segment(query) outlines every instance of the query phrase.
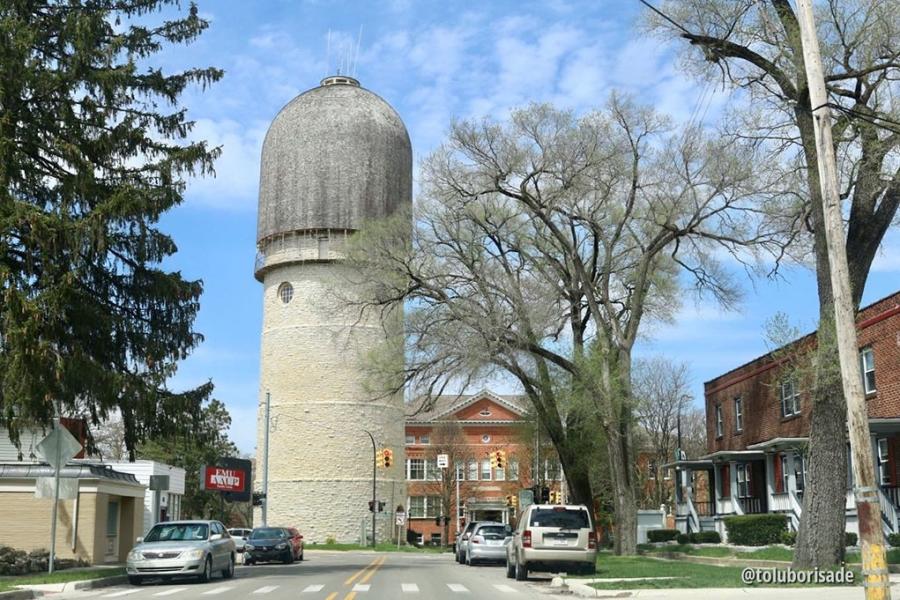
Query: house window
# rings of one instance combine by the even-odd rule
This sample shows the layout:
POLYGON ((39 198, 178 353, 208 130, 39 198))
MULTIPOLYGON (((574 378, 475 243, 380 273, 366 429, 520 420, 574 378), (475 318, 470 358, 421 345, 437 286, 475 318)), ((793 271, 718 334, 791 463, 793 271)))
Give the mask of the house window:
POLYGON ((781 382, 780 387, 782 414, 783 417, 789 417, 800 413, 800 403, 799 392, 796 387, 795 383, 793 379, 788 379, 781 382))
POLYGON ((506 481, 506 472, 505 468, 494 468, 494 481, 506 481))
POLYGON ((736 466, 736 476, 738 497, 742 498, 746 498, 750 497, 751 464, 747 463, 738 463, 736 466))
POLYGON ((667 468, 663 470, 664 476, 664 480, 671 480, 673 476, 673 469, 669 468, 667 468))
POLYGON ((474 459, 470 459, 468 462, 468 480, 473 481, 477 481, 479 472, 478 467, 478 462, 474 459))
POLYGON ((415 444, 415 437, 416 436, 407 434, 405 437, 405 443, 406 445, 410 445, 415 444))
POLYGON ((806 467, 804 458, 802 454, 795 452, 793 456, 794 460, 794 466, 796 482, 796 488, 799 493, 803 493, 805 486, 806 467))
POLYGON ((454 463, 456 478, 461 481, 465 480, 465 466, 463 461, 459 460, 454 463))
POLYGON ((891 479, 889 467, 889 457, 888 440, 885 438, 881 438, 877 440, 877 453, 878 469, 880 485, 891 485, 891 479))
POLYGON ((743 431, 743 419, 742 398, 740 396, 734 399, 735 430, 735 431, 739 433, 743 431))
POLYGON ((435 517, 443 514, 441 496, 426 496, 425 517, 435 517))
POLYGON ((863 349, 860 353, 861 365, 864 389, 866 394, 870 394, 876 391, 875 373, 874 352, 871 347, 863 349))
POLYGON ((650 460, 648 464, 649 479, 654 480, 657 478, 657 465, 655 460, 650 460))
POLYGON ((511 459, 509 462, 509 479, 512 481, 518 481, 519 477, 519 462, 515 459, 511 459))
POLYGON ((425 463, 424 459, 418 458, 409 458, 407 461, 407 479, 419 481, 425 480, 425 463))
POLYGON ((420 435, 419 438, 419 443, 422 444, 426 445, 430 443, 430 436, 426 434, 427 435, 420 435))
POLYGON ((716 404, 715 409, 715 425, 716 437, 718 438, 723 436, 723 422, 722 409, 721 404, 716 404))
POLYGON ((491 480, 491 464, 490 459, 484 459, 481 463, 481 480, 485 480, 487 481, 491 480))
POLYGON ((294 290, 291 284, 287 282, 284 282, 279 285, 277 292, 279 297, 284 304, 291 302, 293 295, 294 290))
POLYGON ((421 518, 425 517, 425 496, 411 496, 409 499, 409 518, 421 518))
POLYGON ((491 411, 489 409, 485 408, 478 412, 480 416, 484 417, 488 417, 492 415, 491 411))
POLYGON ((550 459, 545 460, 545 479, 548 481, 559 481, 561 477, 561 465, 558 460, 550 459))
POLYGON ((437 466, 436 459, 425 459, 425 479, 431 481, 437 481, 441 480, 441 470, 437 466))

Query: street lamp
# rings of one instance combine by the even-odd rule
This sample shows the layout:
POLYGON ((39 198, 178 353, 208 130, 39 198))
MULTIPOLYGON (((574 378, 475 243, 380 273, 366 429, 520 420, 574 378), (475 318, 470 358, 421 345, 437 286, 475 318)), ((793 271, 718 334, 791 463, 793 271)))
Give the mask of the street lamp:
POLYGON ((363 430, 370 438, 372 443, 373 457, 373 470, 372 493, 372 546, 375 547, 376 541, 375 534, 376 536, 376 512, 377 508, 376 497, 376 485, 377 463, 377 454, 376 443, 373 434, 367 430, 363 430))

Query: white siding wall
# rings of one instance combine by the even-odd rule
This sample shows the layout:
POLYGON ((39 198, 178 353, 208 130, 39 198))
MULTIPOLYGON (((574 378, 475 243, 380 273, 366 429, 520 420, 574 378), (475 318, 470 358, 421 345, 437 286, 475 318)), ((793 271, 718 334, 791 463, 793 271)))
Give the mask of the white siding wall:
MULTIPOLYGON (((173 509, 180 506, 180 498, 184 495, 185 483, 185 471, 180 468, 152 461, 138 461, 134 462, 111 462, 105 463, 116 471, 133 474, 141 484, 148 488, 151 475, 169 475, 170 479, 169 492, 160 492, 161 496, 160 506, 169 508, 168 514, 170 519, 178 519, 181 515, 173 513, 173 509)), ((153 505, 154 493, 147 488, 145 492, 143 518, 143 533, 147 532, 154 523, 153 514, 153 505)))

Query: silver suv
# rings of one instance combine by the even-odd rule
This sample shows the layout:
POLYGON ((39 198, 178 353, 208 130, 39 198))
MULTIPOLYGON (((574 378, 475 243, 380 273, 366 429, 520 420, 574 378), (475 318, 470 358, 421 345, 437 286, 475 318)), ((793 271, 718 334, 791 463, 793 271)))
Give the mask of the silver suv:
POLYGON ((506 576, 522 581, 526 579, 529 571, 574 573, 591 575, 596 573, 597 541, 589 510, 583 505, 555 505, 533 504, 523 510, 511 542, 507 545, 506 560, 506 576))

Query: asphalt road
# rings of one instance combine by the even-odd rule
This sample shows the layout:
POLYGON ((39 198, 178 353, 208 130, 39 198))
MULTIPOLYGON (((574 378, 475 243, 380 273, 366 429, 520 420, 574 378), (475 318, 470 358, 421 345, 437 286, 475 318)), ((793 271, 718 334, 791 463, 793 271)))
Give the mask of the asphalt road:
POLYGON ((452 554, 375 553, 367 552, 328 552, 307 550, 305 561, 291 565, 270 565, 238 566, 233 580, 223 580, 218 574, 210 583, 202 584, 190 580, 152 581, 139 586, 119 586, 88 591, 54 595, 53 598, 123 598, 130 600, 165 598, 173 600, 192 598, 215 600, 230 600, 252 598, 263 600, 316 600, 376 600, 489 599, 506 598, 521 600, 541 598, 547 600, 552 598, 548 577, 535 576, 529 582, 518 582, 506 578, 503 566, 484 565, 470 567, 455 563, 452 554))

